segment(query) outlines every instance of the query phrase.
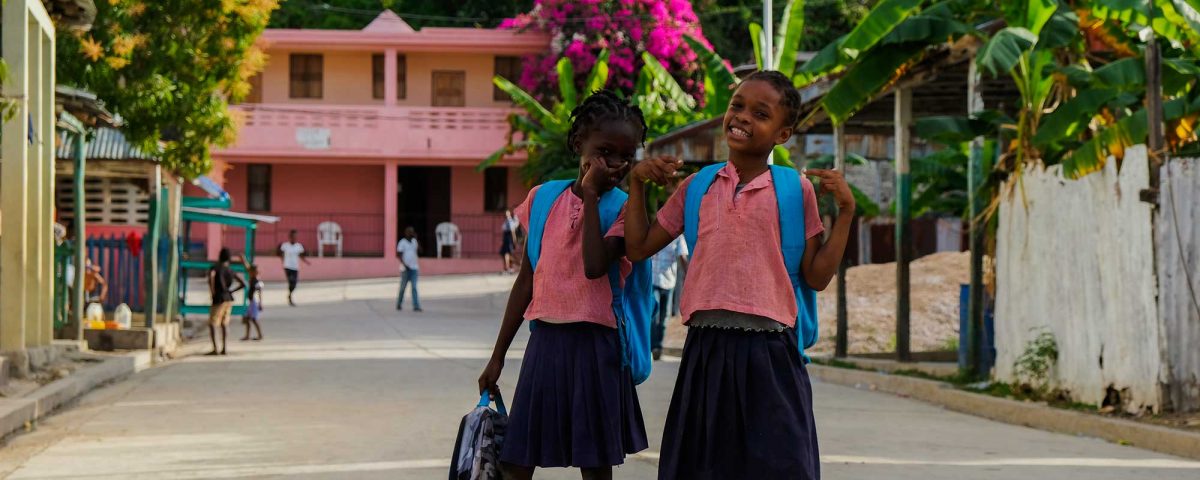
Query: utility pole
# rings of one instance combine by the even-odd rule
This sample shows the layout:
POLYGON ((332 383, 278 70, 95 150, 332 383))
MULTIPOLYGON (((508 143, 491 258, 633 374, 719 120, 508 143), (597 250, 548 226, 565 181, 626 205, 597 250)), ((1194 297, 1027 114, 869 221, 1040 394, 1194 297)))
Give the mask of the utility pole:
MULTIPOLYGON (((848 356, 848 315, 846 286, 847 260, 844 255, 838 267, 837 278, 837 310, 835 356, 841 358, 848 356)), ((846 150, 843 124, 835 124, 833 132, 834 138, 834 169, 845 174, 845 164, 846 150)))
POLYGON ((911 203, 910 146, 912 115, 912 88, 899 88, 895 90, 894 123, 894 138, 896 181, 896 232, 895 236, 897 297, 896 312, 896 352, 898 361, 907 362, 912 360, 910 348, 910 292, 909 267, 913 254, 911 231, 911 203))
MULTIPOLYGON (((763 27, 764 27, 763 34, 764 38, 760 41, 763 45, 761 62, 763 71, 774 70, 773 27, 773 11, 772 0, 764 0, 762 13, 763 27)), ((773 153, 768 155, 768 165, 774 164, 773 153)))

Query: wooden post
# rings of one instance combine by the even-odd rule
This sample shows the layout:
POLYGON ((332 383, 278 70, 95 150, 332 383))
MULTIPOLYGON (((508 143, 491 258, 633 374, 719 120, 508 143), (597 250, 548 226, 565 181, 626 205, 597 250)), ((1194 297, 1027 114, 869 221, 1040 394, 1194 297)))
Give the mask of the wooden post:
POLYGON ((897 302, 896 309, 896 352, 898 360, 906 362, 912 360, 910 348, 910 299, 909 264, 913 255, 911 233, 911 210, 910 142, 912 115, 911 108, 912 92, 910 88, 900 88, 894 92, 895 102, 894 112, 895 117, 894 150, 896 177, 896 233, 895 237, 896 257, 897 302))
POLYGON ((143 243, 144 273, 144 288, 146 301, 144 305, 145 317, 145 328, 152 328, 157 321, 156 316, 159 309, 159 245, 161 237, 163 209, 162 181, 161 166, 154 164, 150 169, 150 191, 148 229, 143 243))
MULTIPOLYGON (((837 275, 837 311, 835 357, 846 357, 848 353, 848 317, 846 283, 847 260, 844 255, 842 260, 839 264, 837 275)), ((846 148, 844 134, 844 125, 837 123, 834 127, 834 169, 846 175, 845 164, 846 148)))
MULTIPOLYGON (((978 195, 982 180, 981 164, 982 160, 983 137, 976 137, 971 143, 968 170, 968 193, 970 260, 970 285, 968 306, 966 366, 967 375, 973 378, 980 378, 986 375, 984 357, 983 333, 985 330, 984 313, 983 277, 984 233, 985 223, 979 218, 982 213, 982 202, 978 195)), ((969 63, 968 88, 968 112, 974 114, 983 110, 984 106, 980 84, 981 77, 973 58, 969 63)))
POLYGON ((29 23, 26 2, 19 0, 9 0, 3 3, 3 57, 9 68, 8 80, 3 83, 4 98, 15 99, 12 114, 3 120, 2 149, 0 167, 0 229, 0 290, 5 295, 0 305, 0 350, 7 352, 22 352, 25 346, 25 319, 28 312, 26 290, 32 287, 26 281, 28 267, 27 247, 29 212, 27 183, 30 177, 27 144, 30 133, 28 117, 30 106, 26 96, 29 80, 27 65, 29 23))
POLYGON ((43 178, 47 173, 43 153, 44 138, 53 135, 53 129, 48 132, 44 131, 43 104, 47 99, 43 88, 44 76, 41 66, 44 51, 41 32, 37 28, 28 29, 27 86, 28 118, 23 120, 28 122, 32 131, 27 145, 29 169, 28 182, 25 187, 28 203, 27 249, 28 265, 26 294, 25 341, 26 349, 40 345, 42 321, 51 317, 48 313, 49 302, 43 302, 45 282, 43 268, 44 242, 48 241, 46 220, 43 216, 43 207, 46 203, 45 198, 50 192, 43 191, 44 183, 43 178))
POLYGON ((54 218, 56 143, 55 87, 56 83, 55 64, 55 31, 51 30, 41 30, 40 40, 42 41, 40 68, 42 72, 41 86, 43 103, 37 107, 42 111, 40 126, 41 134, 39 138, 41 150, 39 161, 43 165, 42 186, 41 234, 44 239, 41 243, 42 296, 40 300, 43 309, 39 321, 37 344, 47 346, 52 343, 54 335, 54 263, 55 238, 54 233, 54 218))
POLYGON ((84 277, 87 256, 86 241, 85 196, 86 161, 86 140, 83 132, 74 132, 72 136, 74 168, 73 172, 74 194, 75 199, 73 216, 74 220, 74 232, 75 250, 74 263, 76 272, 73 281, 73 298, 72 321, 75 333, 74 339, 78 340, 83 339, 83 327, 84 311, 86 307, 86 295, 84 291, 84 277))

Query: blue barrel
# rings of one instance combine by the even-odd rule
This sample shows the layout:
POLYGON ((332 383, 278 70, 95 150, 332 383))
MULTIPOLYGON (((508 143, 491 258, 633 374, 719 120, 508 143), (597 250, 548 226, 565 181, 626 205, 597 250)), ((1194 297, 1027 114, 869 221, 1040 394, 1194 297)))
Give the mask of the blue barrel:
MULTIPOLYGON (((967 335, 968 329, 970 288, 970 284, 960 284, 960 319, 958 355, 958 366, 964 369, 967 365, 967 348, 969 341, 967 335)), ((989 304, 985 304, 984 313, 984 331, 982 340, 984 351, 984 370, 989 371, 994 365, 996 354, 994 338, 994 329, 993 310, 989 304)))

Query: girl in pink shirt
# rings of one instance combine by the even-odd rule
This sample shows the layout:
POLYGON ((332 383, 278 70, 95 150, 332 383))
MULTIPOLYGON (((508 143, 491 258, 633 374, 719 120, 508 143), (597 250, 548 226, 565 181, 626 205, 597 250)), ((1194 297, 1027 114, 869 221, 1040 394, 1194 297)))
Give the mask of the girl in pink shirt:
MULTIPOLYGON (((600 91, 587 98, 573 113, 567 146, 581 158, 578 179, 554 201, 545 222, 536 272, 528 259, 523 263, 511 293, 492 357, 479 379, 479 389, 498 394, 497 384, 508 348, 524 319, 534 323, 524 354, 500 459, 505 478, 531 479, 535 467, 581 467, 583 479, 612 478, 611 466, 623 463, 624 456, 647 448, 645 428, 630 372, 622 367, 621 349, 608 274, 616 262, 623 280, 632 267, 624 257, 624 227, 623 212, 602 235, 598 200, 625 177, 645 137, 646 127, 640 110, 609 91, 600 91)), ((522 225, 531 225, 530 214, 538 186, 515 211, 522 225)))
MULTIPOLYGON (((659 465, 659 479, 820 479, 818 448, 810 384, 797 341, 797 300, 782 254, 780 222, 804 222, 806 242, 799 271, 808 286, 819 291, 827 286, 841 261, 855 207, 854 199, 840 172, 809 169, 806 174, 821 178, 821 191, 833 195, 840 212, 827 241, 823 241, 814 188, 806 178, 800 178, 805 218, 782 218, 768 161, 772 149, 788 140, 798 119, 801 99, 789 78, 775 71, 755 72, 738 86, 722 121, 729 149, 729 162, 718 171, 700 202, 696 241, 684 287, 682 309, 688 333, 664 432, 659 465)), ((639 163, 631 173, 625 241, 628 256, 633 262, 651 256, 683 232, 686 194, 694 176, 687 179, 647 226, 643 182, 666 183, 681 164, 673 158, 657 158, 639 163)))

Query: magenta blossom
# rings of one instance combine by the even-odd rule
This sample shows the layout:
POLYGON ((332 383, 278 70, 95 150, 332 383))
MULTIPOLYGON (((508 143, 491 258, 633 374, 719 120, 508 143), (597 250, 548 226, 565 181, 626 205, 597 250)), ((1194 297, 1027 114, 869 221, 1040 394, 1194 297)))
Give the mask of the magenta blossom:
POLYGON ((689 0, 535 0, 535 6, 530 12, 501 22, 500 28, 527 29, 546 33, 553 39, 547 54, 525 57, 519 85, 542 100, 556 96, 558 92, 556 65, 559 57, 569 58, 574 69, 577 87, 582 87, 600 52, 607 48, 610 52, 610 73, 608 86, 630 93, 642 65, 641 52, 645 51, 657 59, 697 99, 703 99, 703 84, 697 55, 684 40, 685 35, 693 36, 705 45, 711 46, 704 37, 696 14, 689 0))

